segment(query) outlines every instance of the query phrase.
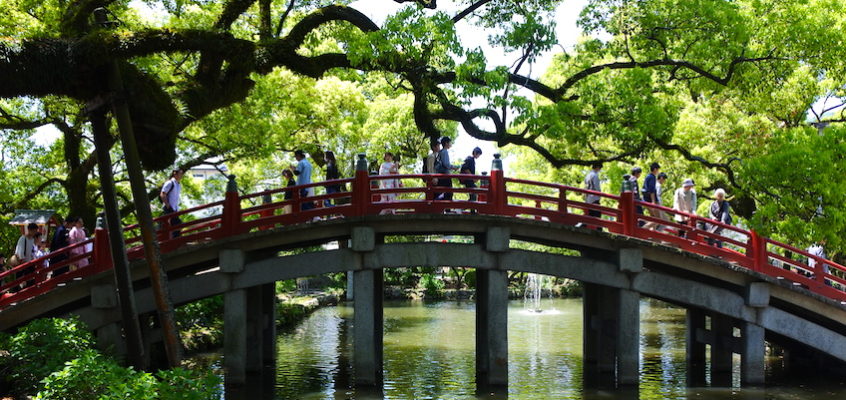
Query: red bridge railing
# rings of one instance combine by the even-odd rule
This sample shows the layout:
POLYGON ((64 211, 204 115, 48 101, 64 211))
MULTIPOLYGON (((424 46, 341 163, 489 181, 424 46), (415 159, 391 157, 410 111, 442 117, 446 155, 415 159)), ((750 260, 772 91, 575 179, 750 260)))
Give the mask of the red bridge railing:
MULTIPOLYGON (((474 213, 541 220, 556 224, 577 225, 671 245, 693 253, 720 258, 736 265, 780 279, 833 299, 846 302, 846 267, 810 254, 803 250, 760 236, 754 232, 657 205, 635 201, 630 191, 617 196, 569 186, 504 177, 502 170, 494 169, 490 176, 421 174, 378 176, 359 169, 355 177, 276 189, 241 196, 235 191, 227 191, 225 199, 156 218, 160 248, 165 253, 193 244, 208 242, 253 231, 330 219, 391 213, 396 214, 474 213), (600 196, 601 204, 589 204, 582 200, 588 194, 600 196), (450 178, 457 187, 437 186, 436 181, 450 178), (172 227, 169 222, 176 215, 184 222, 172 227), (452 193, 453 200, 442 200, 443 193, 452 193), (343 189, 332 194, 327 191, 331 186, 343 189), (315 191, 314 195, 302 196, 304 190, 315 191), (476 187, 464 187, 463 182, 473 182, 476 187), (637 213, 637 205, 645 210, 644 214, 637 213), (601 217, 587 215, 590 210, 601 217)), ((74 280, 79 280, 112 268, 107 231, 98 227, 93 238, 0 273, 0 309, 45 293, 74 280), (70 272, 56 275, 55 270, 70 267, 70 272), (57 256, 66 256, 65 260, 52 264, 57 256)), ((124 228, 129 260, 143 259, 138 225, 124 228)))

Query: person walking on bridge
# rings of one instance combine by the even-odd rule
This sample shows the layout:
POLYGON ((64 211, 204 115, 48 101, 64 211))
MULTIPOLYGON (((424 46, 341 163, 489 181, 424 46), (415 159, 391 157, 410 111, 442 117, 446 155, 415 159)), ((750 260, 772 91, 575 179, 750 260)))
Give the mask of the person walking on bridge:
MULTIPOLYGON (((324 154, 324 160, 326 164, 326 170, 325 179, 327 181, 340 179, 340 173, 337 165, 336 158, 333 151, 326 151, 324 154)), ((341 191, 341 184, 333 184, 325 186, 326 193, 329 194, 337 193, 341 191)), ((324 201, 325 208, 333 206, 333 202, 331 198, 324 201)))
MULTIPOLYGON (((476 165, 475 163, 476 159, 480 157, 482 153, 482 151, 479 147, 475 147, 472 152, 470 156, 467 157, 461 167, 460 172, 462 174, 476 175, 476 165)), ((466 179, 462 181, 466 189, 476 188, 475 180, 471 179, 466 179)), ((469 201, 474 202, 477 200, 477 193, 469 193, 469 201)))
MULTIPOLYGON (((632 168, 631 173, 629 176, 629 182, 631 182, 631 187, 634 196, 634 200, 638 201, 642 201, 641 192, 638 180, 642 173, 642 169, 636 166, 632 168)), ((635 208, 638 215, 643 215, 643 207, 638 203, 635 208)), ((642 221, 638 221, 638 226, 643 226, 644 222, 642 221)))
MULTIPOLYGON (((818 257, 824 261, 827 257, 824 247, 826 240, 821 240, 811 245, 806 251, 812 256, 818 257)), ((808 258, 808 265, 812 271, 816 271, 815 270, 817 263, 816 259, 813 257, 808 258)), ((829 273, 829 266, 824 262, 822 262, 822 267, 824 275, 829 273)), ((830 286, 832 284, 826 280, 825 283, 830 286)))
MULTIPOLYGON (((297 178, 297 185, 304 185, 312 183, 311 177, 312 171, 312 164, 307 160, 303 151, 299 149, 294 151, 294 156, 297 162, 293 167, 294 171, 294 174, 297 178)), ((304 188, 300 189, 301 198, 313 196, 313 188, 304 188)), ((301 202, 301 211, 303 211, 315 208, 313 202, 301 202)))
MULTIPOLYGON (((75 222, 75 217, 68 215, 64 222, 57 227, 50 245, 50 249, 51 253, 55 253, 61 249, 69 245, 69 232, 75 222)), ((51 256, 50 263, 54 265, 68 259, 68 254, 65 252, 51 256)), ((69 269, 67 265, 54 270, 52 273, 53 276, 57 276, 67 272, 69 269)))
MULTIPOLYGON (((442 148, 438 154, 438 166, 436 172, 440 174, 448 174, 459 168, 451 164, 449 154, 449 150, 452 146, 450 137, 442 137, 440 142, 442 148)), ((453 188, 452 180, 448 178, 440 178, 438 186, 449 188, 453 188)), ((453 196, 453 192, 444 192, 436 199, 445 200, 452 200, 453 196)))
MULTIPOLYGON (((696 185, 692 179, 688 178, 683 181, 681 188, 676 189, 673 199, 673 209, 680 212, 674 216, 677 223, 688 225, 689 223, 689 218, 686 214, 695 214, 697 206, 697 196, 695 190, 692 188, 696 185)), ((679 230, 679 236, 685 237, 687 233, 683 230, 679 230)))
MULTIPOLYGON (((603 167, 603 163, 596 162, 591 165, 591 169, 585 176, 584 181, 585 189, 594 192, 601 192, 601 183, 599 174, 603 167)), ((599 205, 601 200, 600 195, 589 193, 585 193, 585 202, 591 205, 599 205)), ((586 215, 596 218, 601 218, 602 215, 601 211, 592 208, 588 208, 584 210, 586 215)), ((602 230, 602 227, 597 227, 596 230, 602 230)))
MULTIPOLYGON (((398 163, 394 162, 394 155, 390 152, 385 152, 383 156, 383 163, 380 165, 379 174, 383 176, 388 175, 397 175, 399 166, 398 163)), ((378 181, 380 189, 384 189, 389 190, 398 188, 400 183, 398 179, 382 179, 378 181)), ((386 193, 381 195, 381 202, 392 202, 396 201, 396 192, 386 193)), ((394 209, 385 209, 380 212, 380 214, 394 214, 394 209)))
MULTIPOLYGON (((715 199, 709 209, 709 218, 723 224, 730 225, 732 222, 732 218, 730 212, 730 206, 726 198, 726 194, 723 188, 719 188, 714 192, 715 199)), ((716 224, 709 224, 708 231, 716 235, 721 235, 724 228, 716 224)), ((722 241, 715 238, 708 237, 707 240, 710 244, 720 248, 722 247, 722 241)))
MULTIPOLYGON (((162 187, 159 196, 163 204, 163 211, 164 215, 172 214, 178 212, 179 208, 181 193, 181 180, 184 175, 184 170, 177 168, 172 171, 169 179, 162 187)), ((171 227, 181 224, 182 222, 179 216, 174 216, 169 219, 169 223, 171 227)), ((180 231, 177 229, 172 231, 171 237, 176 237, 180 236, 180 231)))

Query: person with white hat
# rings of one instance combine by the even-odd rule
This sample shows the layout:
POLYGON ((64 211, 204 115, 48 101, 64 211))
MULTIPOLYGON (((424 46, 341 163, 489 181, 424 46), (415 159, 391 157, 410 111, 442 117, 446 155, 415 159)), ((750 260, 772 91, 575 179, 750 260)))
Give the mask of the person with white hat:
MULTIPOLYGON (((696 185, 692 179, 688 178, 683 181, 682 186, 675 191, 674 196, 673 209, 682 213, 695 214, 697 207, 697 196, 696 191, 692 188, 696 185)), ((687 224, 688 222, 688 217, 682 214, 676 214, 675 219, 678 223, 687 224)), ((680 236, 684 236, 684 232, 680 232, 680 236)))

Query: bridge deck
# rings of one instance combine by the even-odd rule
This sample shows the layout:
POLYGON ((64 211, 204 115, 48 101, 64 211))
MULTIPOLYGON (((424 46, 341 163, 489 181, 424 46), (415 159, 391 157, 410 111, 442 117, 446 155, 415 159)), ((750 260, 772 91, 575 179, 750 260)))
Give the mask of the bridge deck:
MULTIPOLYGON (((223 200, 157 218, 158 238, 162 252, 167 254, 187 246, 212 245, 229 237, 296 224, 382 214, 424 214, 467 213, 544 221, 554 224, 604 230, 619 235, 661 243, 694 254, 719 258, 736 266, 788 282, 818 295, 846 304, 846 267, 810 254, 798 248, 760 236, 755 232, 660 206, 636 201, 630 191, 617 196, 563 185, 508 178, 495 169, 490 176, 456 175, 406 175, 368 176, 365 171, 358 171, 356 177, 272 190, 240 196, 237 192, 228 192, 223 200), (452 179, 460 183, 473 181, 475 187, 451 187, 435 186, 438 179, 452 179), (581 199, 589 193, 601 197, 601 204, 588 204, 581 199), (349 190, 329 194, 323 188, 338 184, 349 190), (380 182, 393 179, 400 184, 390 188, 380 188, 380 182), (311 197, 300 196, 303 189, 313 189, 321 193, 311 197), (177 215, 186 222, 170 227, 168 220, 177 215), (438 195, 449 192, 454 199, 442 200, 438 195), (644 229, 644 224, 658 224, 659 229, 644 229), (284 199, 286 192, 291 192, 291 200, 284 199), (639 207, 647 212, 637 213, 639 207)), ((41 258, 0 273, 0 311, 13 305, 33 299, 75 280, 86 279, 112 268, 107 232, 99 227, 93 239, 67 247, 41 258), (53 271, 68 267, 72 270, 57 276, 53 271)), ((127 254, 131 261, 143 259, 143 254, 138 225, 125 227, 127 254)))

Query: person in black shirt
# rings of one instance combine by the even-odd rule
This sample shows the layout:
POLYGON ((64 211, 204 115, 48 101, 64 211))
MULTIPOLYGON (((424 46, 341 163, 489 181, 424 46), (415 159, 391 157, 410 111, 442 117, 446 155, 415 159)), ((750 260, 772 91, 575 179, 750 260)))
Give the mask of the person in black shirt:
MULTIPOLYGON (((68 236, 70 228, 75 224, 78 218, 68 215, 63 224, 58 226, 55 232, 50 245, 50 251, 55 252, 70 245, 68 236)), ((55 265, 69 258, 67 252, 63 252, 50 258, 50 264, 55 265)), ((57 276, 69 271, 69 266, 63 266, 53 271, 53 276, 57 276)))
MULTIPOLYGON (((340 174, 338 169, 334 152, 330 151, 326 151, 324 154, 324 159, 326 163, 326 170, 325 181, 340 179, 340 174)), ((337 184, 324 186, 327 194, 338 193, 341 185, 337 184)), ((333 206, 331 198, 324 201, 324 205, 327 207, 333 206)))
MULTIPOLYGON (((296 186, 296 181, 295 181, 293 172, 289 169, 282 170, 283 178, 287 180, 286 187, 291 187, 296 186)), ((284 200, 289 200, 293 199, 293 189, 289 189, 284 192, 284 200)), ((284 214, 289 214, 292 210, 291 204, 287 204, 289 205, 284 206, 283 211, 284 214)))
MULTIPOLYGON (((482 154, 482 150, 478 147, 477 147, 472 151, 472 155, 467 157, 461 167, 460 172, 462 174, 469 174, 474 175, 476 174, 475 163, 476 159, 482 154)), ((476 184, 474 180, 470 179, 466 179, 462 181, 462 182, 466 188, 475 188, 476 184)), ((477 201, 477 194, 472 192, 469 196, 469 201, 477 201)))

